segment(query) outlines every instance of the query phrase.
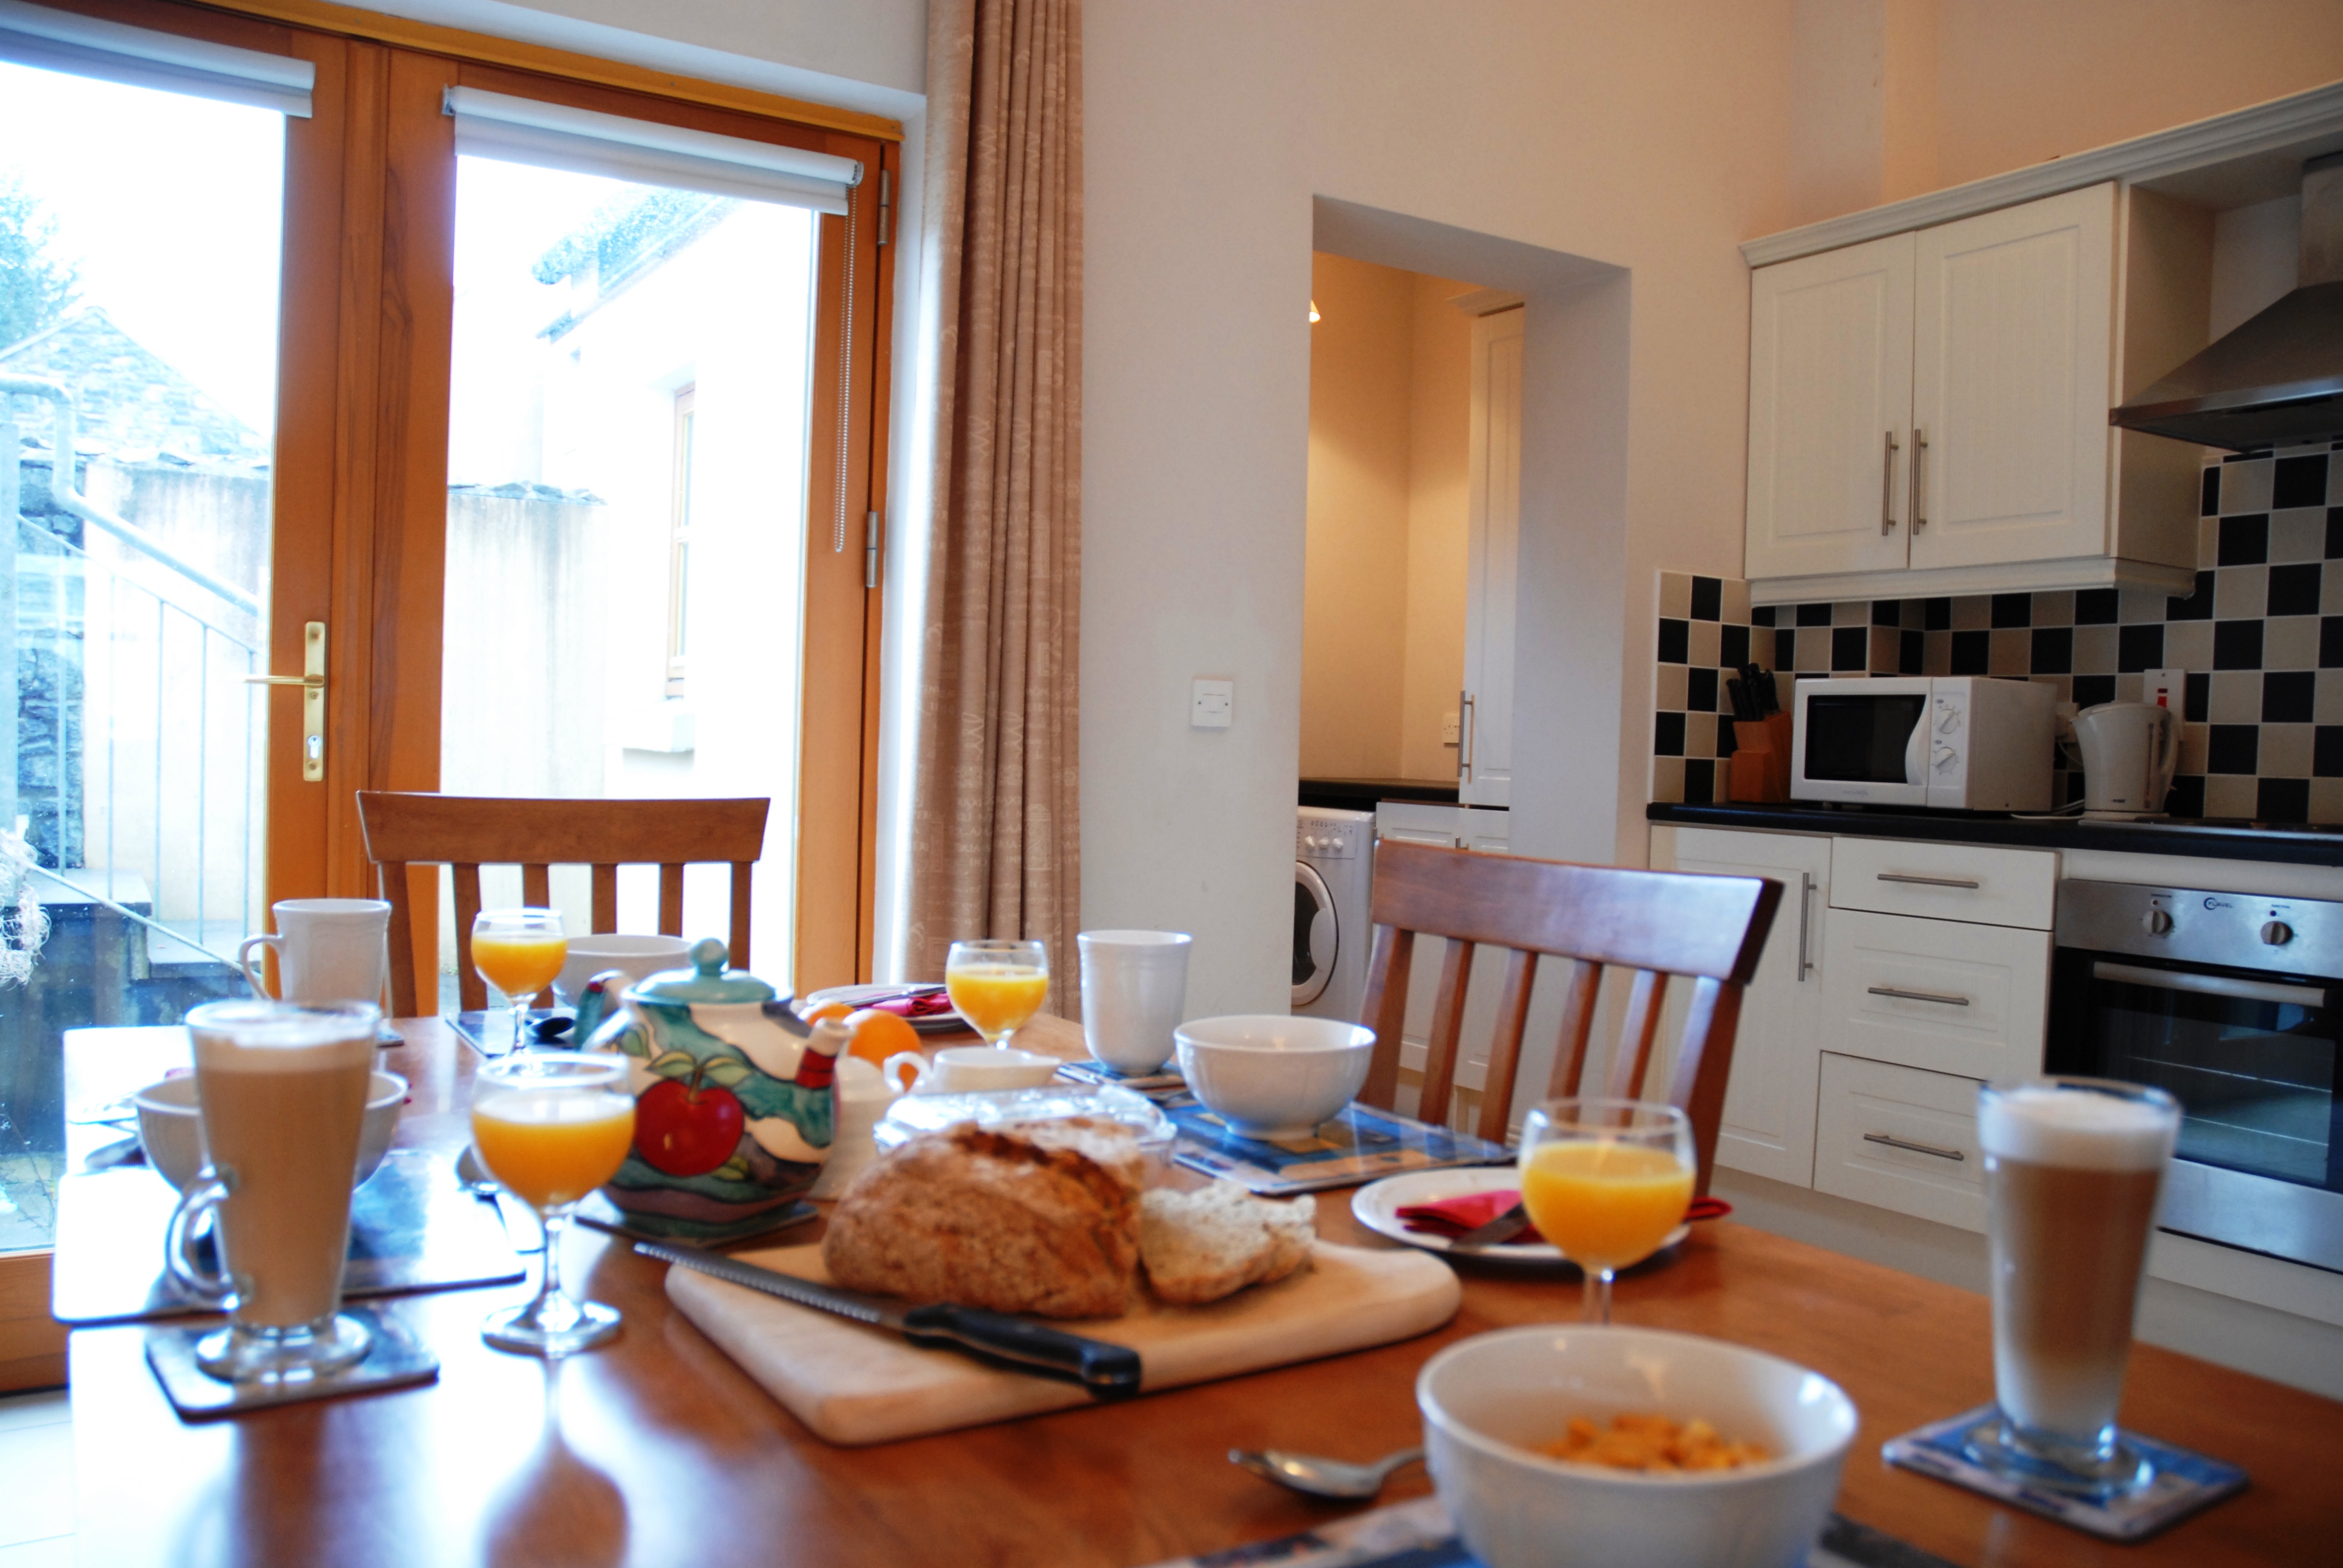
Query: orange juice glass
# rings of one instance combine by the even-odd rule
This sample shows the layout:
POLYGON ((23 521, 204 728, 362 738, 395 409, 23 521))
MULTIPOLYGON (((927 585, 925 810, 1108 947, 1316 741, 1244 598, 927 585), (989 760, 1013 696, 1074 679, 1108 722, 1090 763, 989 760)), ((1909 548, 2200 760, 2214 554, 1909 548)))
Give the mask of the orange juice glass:
POLYGON ((616 1173, 632 1141, 636 1105, 627 1084, 625 1059, 614 1055, 535 1051, 511 1053, 482 1067, 476 1077, 471 1124, 477 1157, 502 1185, 538 1211, 545 1230, 540 1290, 528 1303, 494 1313, 482 1327, 485 1341, 501 1349, 551 1357, 590 1348, 616 1334, 621 1315, 609 1306, 569 1298, 559 1284, 559 1239, 575 1205, 616 1173))
POLYGON ((1540 1232, 1584 1271, 1585 1283, 1582 1316, 1589 1322, 1607 1322, 1614 1272, 1652 1255, 1683 1220, 1693 1195, 1696 1166, 1688 1121, 1677 1108, 1626 1100, 1570 1099, 1545 1102, 1531 1112, 1524 1125, 1520 1157, 1523 1203, 1540 1232))
POLYGON ((963 940, 952 944, 948 954, 945 977, 947 992, 957 1012, 990 1044, 1005 1046, 1010 1036, 1038 1012, 1048 992, 1048 962, 1045 945, 1038 940, 963 940))
POLYGON ((506 996, 513 1013, 510 1050, 518 1050, 528 1043, 528 1015, 531 1001, 558 976, 568 954, 560 912, 550 909, 525 908, 479 911, 473 923, 470 944, 473 966, 481 978, 506 996))

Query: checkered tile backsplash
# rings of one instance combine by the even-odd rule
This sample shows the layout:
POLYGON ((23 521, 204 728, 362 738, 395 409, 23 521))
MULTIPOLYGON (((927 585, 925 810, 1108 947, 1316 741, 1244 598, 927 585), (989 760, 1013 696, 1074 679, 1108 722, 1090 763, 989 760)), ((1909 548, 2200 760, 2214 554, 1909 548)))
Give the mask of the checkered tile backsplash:
MULTIPOLYGON (((2079 707, 2140 697, 2141 671, 2169 668, 2187 671, 2181 759, 2167 809, 2179 817, 2343 824, 2343 443, 2228 459, 2206 467, 2196 590, 2183 598, 2135 588, 1749 608, 1746 582, 1660 572, 1652 799, 1661 801, 1725 800, 1733 744, 1731 706, 1723 681, 1745 661, 1786 675, 1942 674, 2025 678, 2049 684, 2079 707)), ((2056 781, 2058 800, 2081 799, 2081 774, 2061 771, 2056 781)))

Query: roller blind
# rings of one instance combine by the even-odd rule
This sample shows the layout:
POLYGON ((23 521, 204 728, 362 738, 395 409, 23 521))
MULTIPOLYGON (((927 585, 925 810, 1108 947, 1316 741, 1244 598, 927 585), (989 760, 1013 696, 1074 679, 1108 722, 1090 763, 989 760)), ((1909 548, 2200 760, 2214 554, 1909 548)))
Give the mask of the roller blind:
POLYGON ((0 60, 143 86, 167 90, 277 110, 292 116, 310 117, 315 69, 309 61, 253 51, 62 12, 14 0, 0 0, 0 60))
POLYGON ((860 161, 716 134, 690 130, 465 87, 446 88, 443 110, 455 118, 458 152, 844 215, 850 191, 863 176, 860 161))

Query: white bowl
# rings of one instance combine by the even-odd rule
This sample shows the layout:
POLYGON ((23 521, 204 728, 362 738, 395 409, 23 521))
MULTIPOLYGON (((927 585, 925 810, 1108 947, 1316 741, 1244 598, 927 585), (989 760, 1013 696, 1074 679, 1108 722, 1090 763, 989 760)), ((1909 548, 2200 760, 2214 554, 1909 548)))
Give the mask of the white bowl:
MULTIPOLYGON (((146 1086, 133 1098, 138 1112, 139 1139, 151 1165, 173 1188, 185 1191, 207 1161, 197 1097, 197 1079, 192 1074, 183 1074, 146 1086)), ((354 1188, 367 1180, 380 1165, 390 1146, 408 1089, 407 1081, 396 1074, 377 1070, 370 1075, 369 1091, 352 1184, 354 1188)))
POLYGON ((1416 1382, 1429 1466, 1438 1493, 1467 1544, 1488 1568, 1572 1568, 1578 1564, 1635 1564, 1637 1568, 1803 1568, 1838 1492, 1841 1463, 1857 1428, 1854 1405, 1830 1380, 1776 1357, 1702 1336, 1616 1326, 1534 1325, 1483 1333, 1449 1346, 1426 1363, 1416 1382), (1652 1475, 1554 1460, 1529 1448, 1562 1437, 1571 1417, 1584 1415, 1604 1426, 1620 1413, 1660 1413, 1680 1422, 1705 1417, 1726 1440, 1760 1442, 1778 1458, 1731 1471, 1652 1475))
POLYGON ((1187 1021, 1173 1031, 1182 1076, 1201 1101, 1240 1133, 1257 1138, 1304 1137, 1351 1102, 1365 1081, 1376 1036, 1363 1026, 1306 1016, 1233 1015, 1187 1021))
POLYGON ((689 940, 676 936, 595 933, 568 939, 564 964, 554 983, 562 1000, 574 1004, 591 979, 612 970, 625 973, 626 982, 612 988, 614 994, 663 970, 689 967, 689 940))

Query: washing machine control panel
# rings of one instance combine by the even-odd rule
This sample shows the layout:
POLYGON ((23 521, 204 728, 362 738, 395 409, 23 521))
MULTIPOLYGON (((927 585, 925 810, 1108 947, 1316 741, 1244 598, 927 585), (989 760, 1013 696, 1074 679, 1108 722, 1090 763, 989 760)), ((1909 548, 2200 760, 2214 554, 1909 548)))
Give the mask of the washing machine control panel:
POLYGON ((1356 858, 1363 852, 1363 842, 1373 831, 1365 823, 1340 823, 1318 821, 1297 822, 1296 858, 1324 859, 1344 859, 1356 858))

